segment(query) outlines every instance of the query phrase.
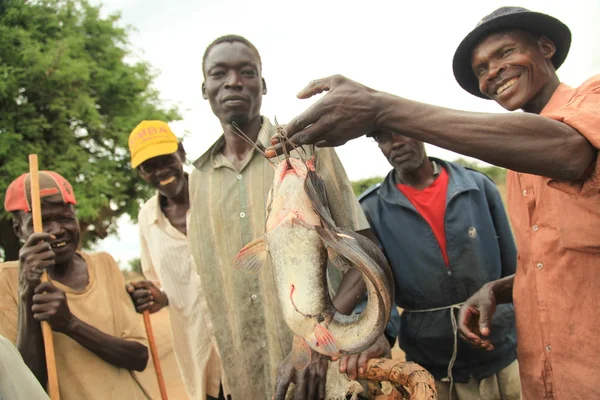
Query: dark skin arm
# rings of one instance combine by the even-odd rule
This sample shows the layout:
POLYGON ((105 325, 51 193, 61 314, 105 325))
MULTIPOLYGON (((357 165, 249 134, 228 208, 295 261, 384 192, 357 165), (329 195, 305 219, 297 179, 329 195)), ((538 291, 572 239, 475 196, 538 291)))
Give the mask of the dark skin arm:
POLYGON ((465 341, 472 346, 490 351, 494 350, 494 346, 489 340, 485 339, 490 333, 490 323, 498 304, 513 303, 512 295, 514 279, 514 275, 511 275, 495 281, 489 282, 484 285, 463 304, 458 315, 458 322, 459 336, 465 341))
MULTIPOLYGON (((573 180, 581 177, 596 158, 597 151, 583 135, 566 124, 530 113, 507 113, 499 114, 459 111, 417 102, 374 90, 339 75, 312 82, 298 94, 298 98, 309 98, 324 91, 328 93, 284 127, 296 145, 313 144, 320 146, 339 146, 350 140, 374 131, 385 131, 394 132, 516 171, 534 174, 560 180, 573 180)), ((269 151, 267 156, 273 156, 275 152, 269 151)), ((281 149, 278 144, 273 151, 281 149)))

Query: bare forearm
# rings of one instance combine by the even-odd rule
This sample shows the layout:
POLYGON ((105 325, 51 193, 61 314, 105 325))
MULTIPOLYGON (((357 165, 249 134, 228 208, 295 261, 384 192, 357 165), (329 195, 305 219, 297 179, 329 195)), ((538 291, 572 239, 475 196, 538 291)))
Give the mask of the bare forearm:
POLYGON ((513 303, 513 291, 514 279, 515 275, 511 275, 504 278, 494 281, 488 283, 487 285, 490 285, 496 299, 497 304, 513 303))
POLYGON ((43 337, 40 323, 33 318, 33 313, 31 310, 32 302, 23 300, 19 303, 18 320, 17 347, 25 363, 35 376, 44 388, 47 381, 47 375, 45 353, 43 337))
POLYGON ((460 111, 434 106, 401 98, 385 93, 377 93, 379 114, 377 118, 378 129, 401 133, 406 136, 497 165, 517 171, 539 175, 561 180, 570 180, 579 178, 595 159, 597 152, 585 137, 566 124, 534 114, 526 113, 480 113, 460 111))
POLYGON ((143 371, 147 365, 148 357, 148 351, 146 347, 140 343, 111 336, 93 327, 78 319, 75 319, 70 329, 66 334, 81 345, 89 350, 105 361, 117 367, 130 370, 143 371))

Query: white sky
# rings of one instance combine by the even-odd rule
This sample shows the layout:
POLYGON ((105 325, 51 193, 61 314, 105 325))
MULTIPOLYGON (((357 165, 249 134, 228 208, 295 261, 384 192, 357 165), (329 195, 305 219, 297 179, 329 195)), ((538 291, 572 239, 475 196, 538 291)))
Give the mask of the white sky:
MULTIPOLYGON (((459 109, 486 112, 503 112, 497 104, 474 97, 462 90, 453 77, 451 63, 456 46, 481 18, 506 3, 494 0, 478 1, 358 1, 306 0, 294 2, 281 1, 209 0, 103 0, 105 13, 122 11, 121 23, 136 28, 130 35, 131 44, 137 57, 149 61, 159 74, 155 84, 165 102, 179 104, 184 120, 170 125, 177 136, 187 135, 184 142, 190 160, 197 159, 221 134, 220 124, 201 95, 202 72, 201 61, 204 50, 211 41, 224 34, 240 34, 253 42, 261 54, 268 93, 263 98, 262 114, 283 124, 304 110, 317 99, 299 100, 294 95, 311 80, 339 73, 373 88, 423 102, 459 109)), ((523 0, 518 5, 557 17, 570 27, 574 39, 569 56, 559 71, 561 80, 575 87, 600 70, 600 2, 596 0, 553 1, 523 0)), ((390 167, 372 139, 360 138, 336 149, 351 180, 386 174, 390 167)), ((108 237, 96 249, 109 252, 124 265, 126 260, 139 256, 137 228, 122 217, 118 237, 108 237)), ((450 160, 457 158, 457 154, 428 145, 427 154, 450 160)))

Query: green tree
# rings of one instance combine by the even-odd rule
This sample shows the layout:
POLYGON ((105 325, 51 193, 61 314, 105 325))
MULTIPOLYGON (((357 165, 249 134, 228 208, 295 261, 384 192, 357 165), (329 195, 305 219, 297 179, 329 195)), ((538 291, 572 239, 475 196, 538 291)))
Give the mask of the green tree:
POLYGON ((135 259, 130 259, 128 262, 130 270, 135 273, 142 275, 143 275, 143 273, 141 263, 141 259, 139 258, 133 258, 135 259))
POLYGON ((372 177, 359 180, 351 182, 353 189, 355 195, 358 196, 364 192, 367 189, 373 185, 379 183, 383 181, 384 177, 374 176, 376 177, 372 177))
MULTIPOLYGON (((0 144, 0 203, 4 203, 4 192, 10 182, 28 169, 28 153, 38 153, 41 169, 55 170, 70 180, 76 193, 84 247, 114 231, 116 218, 126 213, 135 219, 141 202, 151 194, 149 187, 140 180, 130 166, 127 148, 128 133, 143 119, 171 121, 180 119, 177 107, 163 107, 157 91, 151 87, 156 74, 146 62, 134 60, 128 41, 128 28, 118 27, 119 14, 101 17, 99 6, 93 6, 84 0, 1 0, 0 5, 0 144)), ((12 233, 10 217, 2 210, 0 214, 0 244, 7 259, 16 259, 19 244, 12 233)))
POLYGON ((469 161, 463 158, 458 159, 454 160, 454 162, 461 165, 481 172, 485 174, 489 177, 498 185, 503 184, 506 182, 507 169, 491 165, 483 166, 473 161, 469 161))

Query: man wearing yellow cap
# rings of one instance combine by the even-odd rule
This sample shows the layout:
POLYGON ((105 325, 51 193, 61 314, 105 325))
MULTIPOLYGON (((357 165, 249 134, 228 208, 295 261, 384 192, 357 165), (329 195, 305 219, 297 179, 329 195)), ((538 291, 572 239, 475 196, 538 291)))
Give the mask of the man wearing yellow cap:
POLYGON ((188 177, 183 168, 185 160, 185 150, 167 124, 161 121, 142 121, 130 134, 129 141, 132 163, 142 178, 157 190, 156 194, 143 205, 138 217, 140 234, 142 270, 147 281, 133 282, 127 287, 139 313, 148 310, 153 314, 169 304, 174 351, 189 398, 201 400, 220 396, 221 362, 213 342, 213 336, 211 324, 207 317, 205 300, 201 292, 199 277, 195 268, 187 237, 187 219, 190 207, 188 187, 188 177))

